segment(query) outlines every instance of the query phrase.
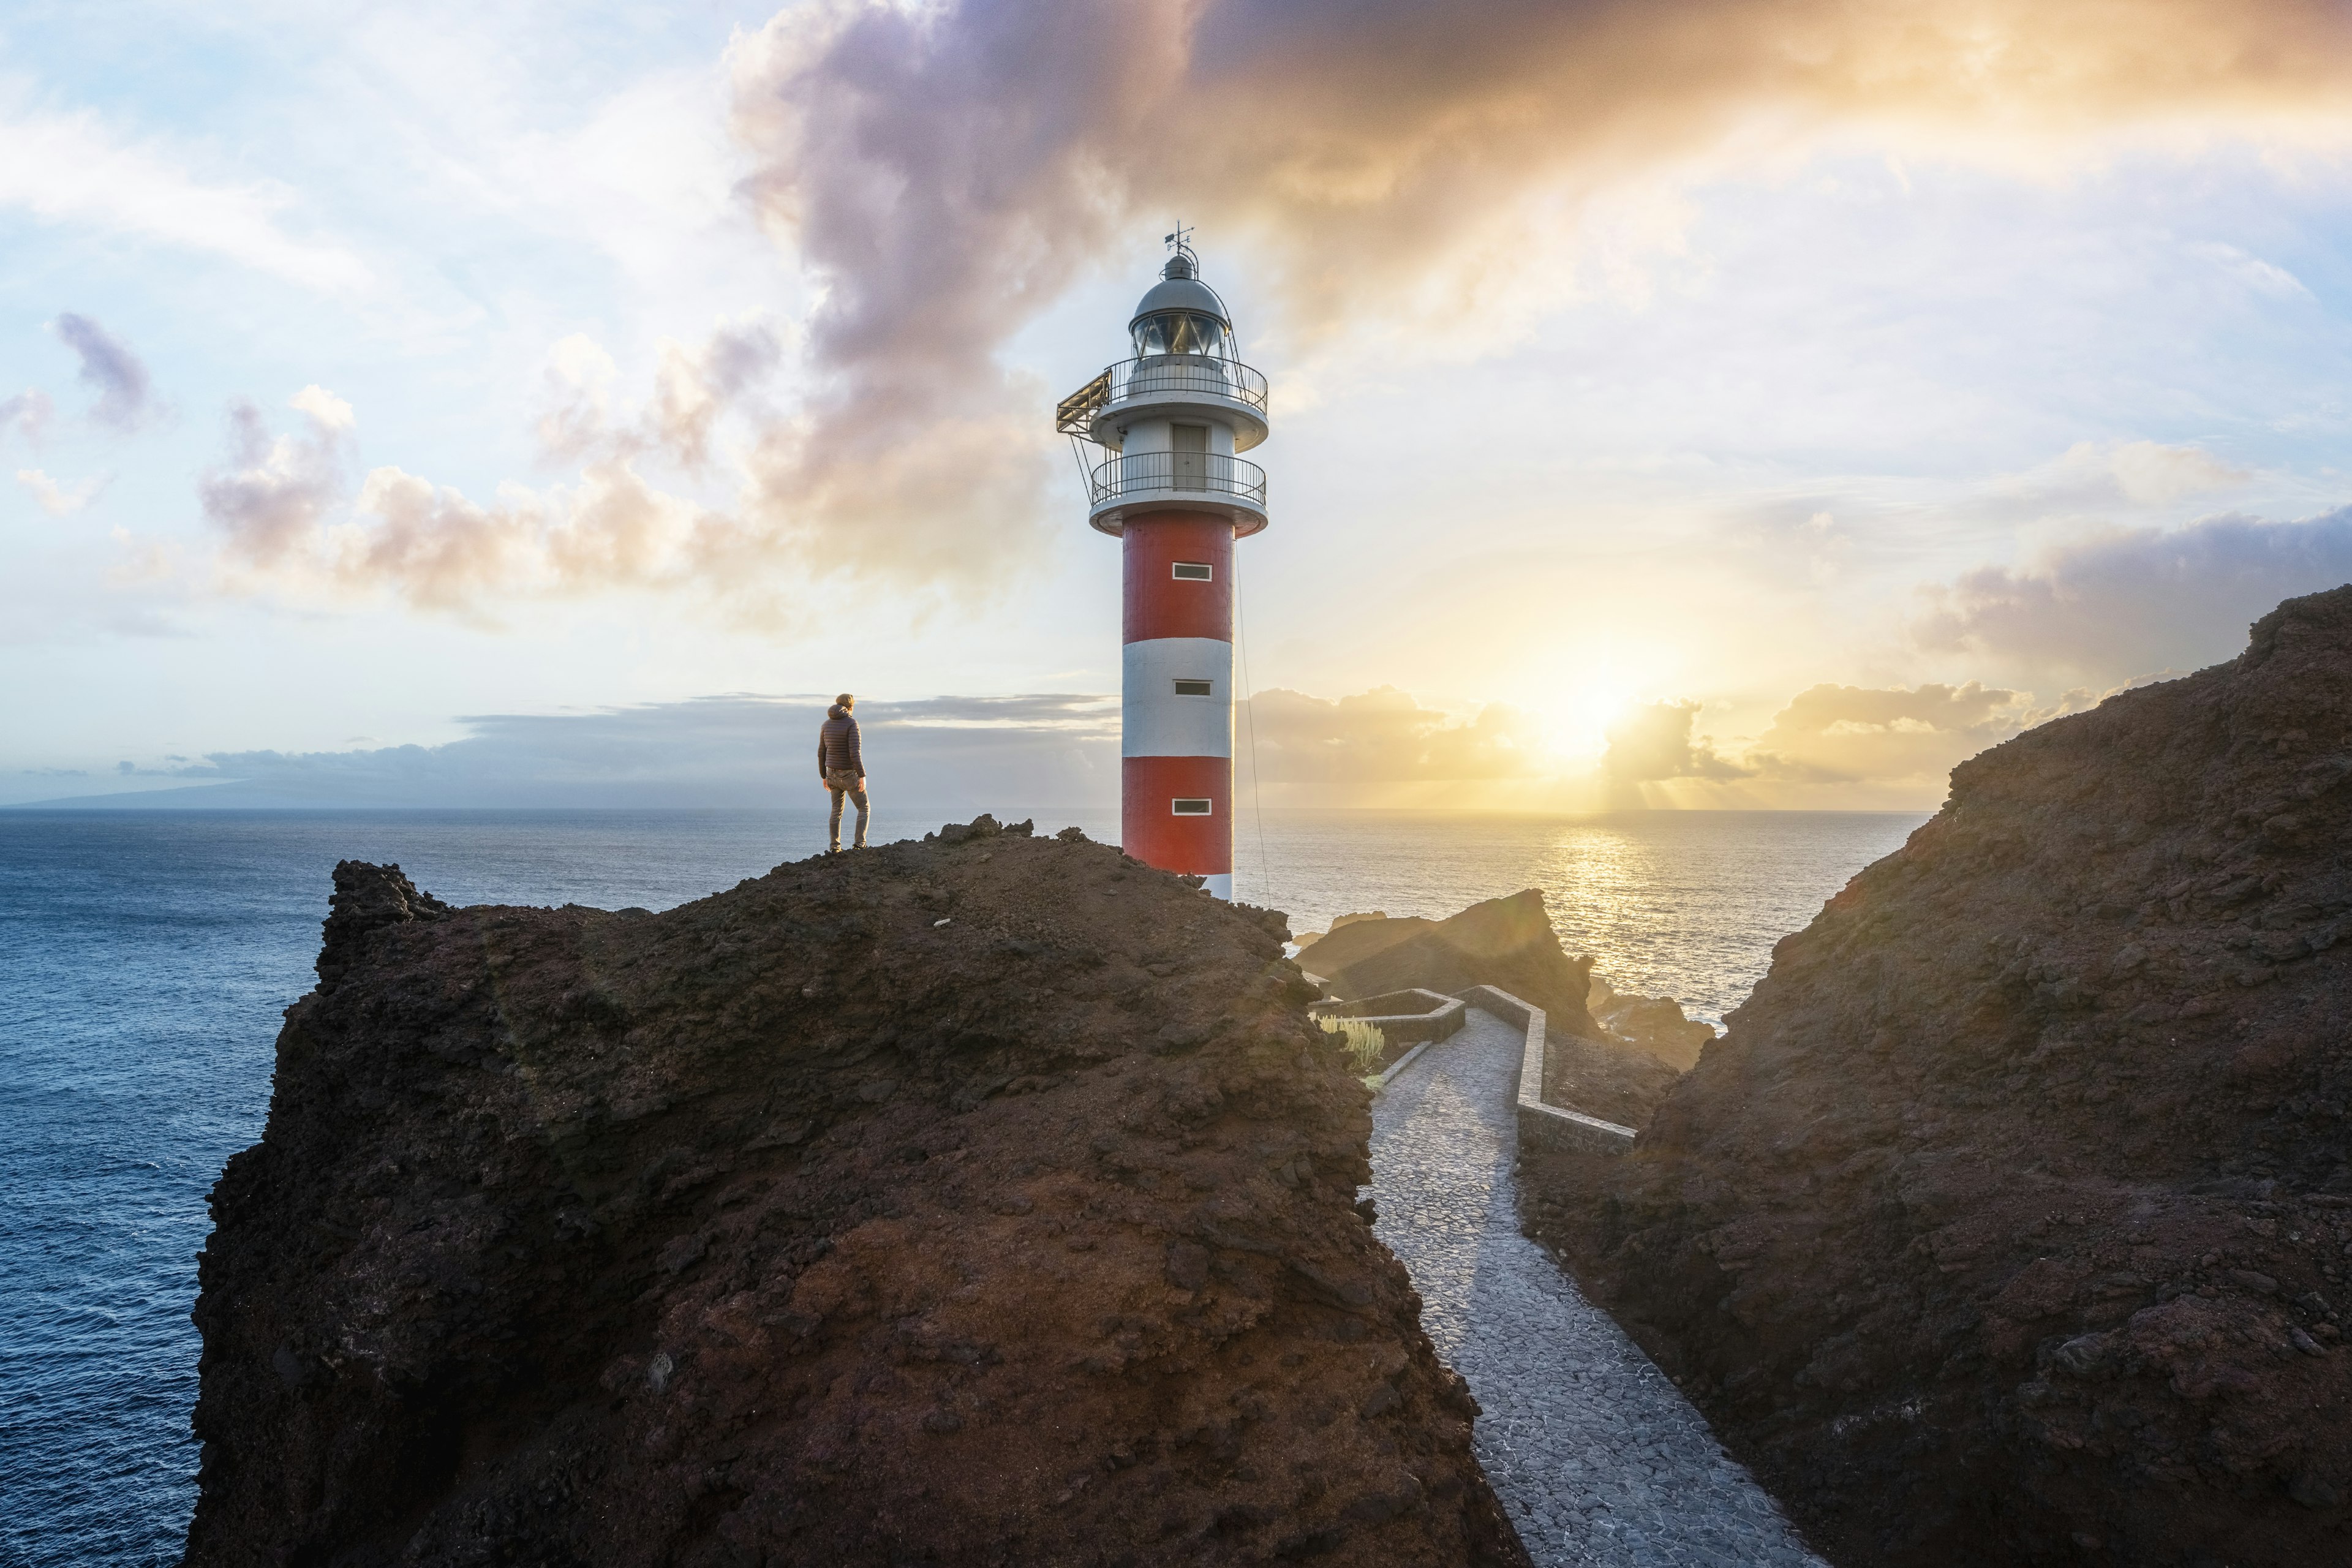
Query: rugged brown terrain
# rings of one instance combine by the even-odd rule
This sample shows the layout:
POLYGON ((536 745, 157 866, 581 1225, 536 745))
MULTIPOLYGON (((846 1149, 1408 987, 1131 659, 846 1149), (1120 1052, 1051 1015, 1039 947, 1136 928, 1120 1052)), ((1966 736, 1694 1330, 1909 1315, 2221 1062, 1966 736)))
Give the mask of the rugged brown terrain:
POLYGON ((1621 1163, 1563 1159, 1545 1164, 1529 1215, 1592 1291, 1685 1386, 1834 1560, 1843 1564, 2095 1563, 2280 1565, 2352 1563, 2352 1358, 2339 1333, 2352 1209, 2352 587, 2289 602, 2257 624, 2241 658, 2034 730, 1956 769, 1948 807, 1777 948, 1770 971, 1621 1163))
POLYGON ((1034 839, 985 820, 928 841, 798 863, 670 912, 445 907, 388 867, 339 866, 317 990, 289 1011, 264 1141, 233 1160, 213 1196, 216 1229, 202 1259, 201 1497, 188 1542, 190 1564, 1150 1564, 1290 1561, 1443 1565, 1526 1562, 1468 1449, 1472 1403, 1422 1335, 1410 1282, 1351 1205, 1367 1172, 1367 1096, 1302 1010, 1311 993, 1281 955, 1282 917, 1219 903, 1103 846, 1034 839))
POLYGON ((1629 1038, 1613 1037, 1587 1012, 1592 959, 1564 953, 1538 889, 1528 889, 1477 904, 1441 921, 1416 917, 1352 917, 1299 952, 1300 967, 1327 980, 1341 997, 1359 998, 1414 986, 1453 995, 1477 984, 1492 984, 1547 1011, 1548 1044, 1545 1093, 1551 1101, 1632 1127, 1644 1124, 1673 1083, 1676 1069, 1629 1038))

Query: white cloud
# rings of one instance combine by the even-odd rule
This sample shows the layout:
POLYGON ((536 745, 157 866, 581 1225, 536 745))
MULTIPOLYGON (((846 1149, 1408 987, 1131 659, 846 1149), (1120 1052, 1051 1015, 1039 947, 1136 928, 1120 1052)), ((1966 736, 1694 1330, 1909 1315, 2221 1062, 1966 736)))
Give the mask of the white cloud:
POLYGON ((39 468, 16 469, 15 477, 34 497, 42 509, 51 516, 63 517, 83 509, 103 488, 104 480, 94 479, 69 491, 39 468))
POLYGON ((2245 285, 2275 298, 2311 300, 2311 290, 2291 272, 2231 245, 2217 242, 2193 244, 2189 250, 2245 285))
POLYGON ((299 567, 347 489, 352 422, 350 406, 314 385, 304 389, 289 403, 310 417, 308 433, 273 434, 259 407, 240 400, 230 408, 230 459, 226 465, 207 471, 199 481, 198 493, 206 520, 225 535, 227 556, 237 565, 266 570, 299 567))
POLYGON ((0 400, 0 437, 4 437, 13 429, 24 438, 28 446, 38 447, 55 415, 54 403, 46 392, 36 386, 0 400))
POLYGON ((2117 505, 2156 506, 2241 485, 2252 477, 2250 472, 2192 444, 2169 445, 2145 439, 2128 442, 2076 442, 2054 459, 1992 482, 1991 493, 2011 504, 2034 509, 2092 510, 2117 505))
POLYGON ((2167 446, 2147 440, 2117 445, 2108 458, 2118 488, 2128 500, 2140 503, 2158 504, 2240 484, 2250 477, 2247 470, 2233 466, 2194 446, 2167 446))
POLYGON ((310 416, 317 426, 323 430, 340 433, 352 429, 356 423, 354 411, 348 402, 314 384, 306 386, 289 400, 289 406, 310 416))
POLYGON ((628 458, 657 452, 685 469, 699 469, 709 462, 718 425, 731 410, 756 404, 758 391, 778 370, 784 350, 776 326, 755 315, 737 321, 720 321, 703 343, 690 347, 668 337, 660 341, 651 395, 639 408, 618 408, 614 392, 621 374, 610 353, 585 334, 571 334, 552 346, 544 374, 549 404, 536 424, 541 450, 553 457, 628 458))
POLYGON ((298 205, 295 192, 269 181, 210 182, 188 166, 188 161, 160 139, 134 139, 87 110, 65 113, 28 111, 0 117, 0 206, 16 206, 46 222, 79 225, 222 256, 311 288, 336 292, 362 290, 373 280, 367 265, 343 247, 297 237, 281 226, 280 216, 298 205))

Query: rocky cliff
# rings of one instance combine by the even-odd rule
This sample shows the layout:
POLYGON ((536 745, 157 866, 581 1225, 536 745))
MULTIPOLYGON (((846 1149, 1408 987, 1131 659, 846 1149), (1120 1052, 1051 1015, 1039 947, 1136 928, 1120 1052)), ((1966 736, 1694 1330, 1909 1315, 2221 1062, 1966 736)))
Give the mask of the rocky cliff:
POLYGON ((2034 730, 1958 768, 1947 808, 1776 949, 1770 971, 1621 1163, 1554 1161, 1531 1215, 1594 1292, 1695 1396, 1834 1560, 1845 1564, 2082 1563, 2288 1565, 2352 1561, 2352 1359, 2339 1335, 2352 1206, 2352 587, 2285 604, 2257 625, 2241 658, 2034 730))
POLYGON ((1288 1560, 1434 1565, 1525 1562, 1469 1453, 1470 1400, 1420 1332, 1410 1283, 1353 1207, 1370 1131, 1364 1093, 1302 1013, 1311 992, 1281 956, 1281 918, 1222 904, 1098 845, 1036 840, 983 821, 926 842, 795 864, 670 912, 446 907, 387 866, 339 866, 317 990, 288 1012, 267 1131, 221 1178, 200 1277, 202 1491, 188 1544, 191 1564, 1101 1564, 1288 1560))

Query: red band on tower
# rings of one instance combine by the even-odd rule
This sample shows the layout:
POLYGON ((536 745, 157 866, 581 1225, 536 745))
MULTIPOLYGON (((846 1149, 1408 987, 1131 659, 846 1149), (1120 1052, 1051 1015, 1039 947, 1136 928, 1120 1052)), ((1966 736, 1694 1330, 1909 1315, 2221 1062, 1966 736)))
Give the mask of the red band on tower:
POLYGON ((1231 763, 1223 757, 1129 757, 1123 760, 1122 850, 1150 865, 1186 874, 1218 875, 1232 871, 1231 763), (1212 805, 1206 816, 1178 816, 1173 802, 1206 798, 1212 805))
POLYGON ((1130 643, 1166 637, 1201 637, 1230 642, 1233 638, 1231 572, 1234 528, 1227 518, 1197 512, 1165 510, 1129 514, 1123 522, 1124 583, 1123 641, 1130 643), (1179 579, 1174 573, 1179 563, 1209 565, 1212 578, 1206 581, 1179 579))

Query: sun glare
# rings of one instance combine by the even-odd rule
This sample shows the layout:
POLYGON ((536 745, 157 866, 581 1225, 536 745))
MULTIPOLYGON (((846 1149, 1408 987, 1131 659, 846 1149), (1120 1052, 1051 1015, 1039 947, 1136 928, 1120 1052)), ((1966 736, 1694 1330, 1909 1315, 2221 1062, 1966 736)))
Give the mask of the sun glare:
POLYGON ((1557 756, 1570 760, 1596 759, 1607 749, 1609 730, 1633 708, 1635 700, 1631 688, 1612 680, 1588 679, 1583 684, 1568 684, 1561 699, 1538 710, 1540 732, 1547 748, 1557 756))

